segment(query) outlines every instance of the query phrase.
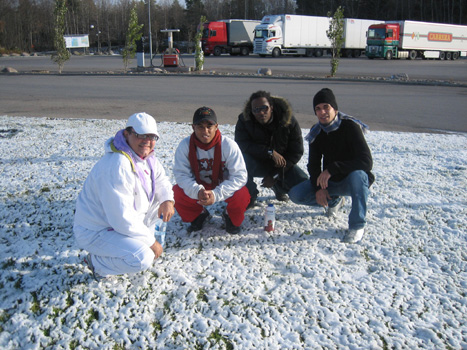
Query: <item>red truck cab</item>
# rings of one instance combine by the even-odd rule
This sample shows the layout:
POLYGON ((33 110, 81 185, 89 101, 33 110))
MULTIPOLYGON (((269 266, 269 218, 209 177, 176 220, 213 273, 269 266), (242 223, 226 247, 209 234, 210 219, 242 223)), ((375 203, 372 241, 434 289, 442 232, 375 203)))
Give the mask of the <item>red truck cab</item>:
POLYGON ((204 26, 202 38, 202 47, 203 51, 206 56, 210 55, 211 53, 218 57, 222 52, 222 48, 227 45, 228 40, 227 35, 226 22, 207 22, 202 26, 204 26))

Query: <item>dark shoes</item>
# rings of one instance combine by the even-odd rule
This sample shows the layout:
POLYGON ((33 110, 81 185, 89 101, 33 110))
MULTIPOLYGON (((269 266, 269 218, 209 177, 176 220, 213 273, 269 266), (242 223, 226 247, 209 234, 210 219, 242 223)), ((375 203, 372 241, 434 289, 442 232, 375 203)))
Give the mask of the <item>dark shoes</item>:
POLYGON ((204 209, 202 213, 194 220, 188 228, 188 232, 193 232, 198 231, 202 229, 204 224, 207 219, 211 218, 211 216, 208 210, 206 209, 204 209))
POLYGON ((251 197, 250 202, 247 207, 246 210, 253 208, 256 205, 256 201, 257 197, 251 197))
POLYGON ((225 224, 225 228, 228 233, 232 234, 236 234, 240 233, 241 229, 241 227, 239 226, 235 226, 232 222, 225 209, 222 215, 223 219, 223 220, 225 224))
POLYGON ((272 189, 274 193, 277 200, 283 202, 288 200, 288 197, 286 193, 283 189, 279 188, 276 186, 275 185, 272 189))
MULTIPOLYGON (((188 228, 187 231, 189 232, 193 232, 198 231, 202 229, 204 224, 207 220, 211 218, 211 216, 208 210, 204 209, 202 213, 194 220, 188 228)), ((241 227, 233 225, 225 209, 222 215, 222 216, 225 226, 226 231, 231 234, 237 234, 241 231, 241 227)))
POLYGON ((288 200, 288 198, 287 194, 283 193, 282 194, 276 193, 276 198, 279 202, 280 201, 284 202, 288 200))

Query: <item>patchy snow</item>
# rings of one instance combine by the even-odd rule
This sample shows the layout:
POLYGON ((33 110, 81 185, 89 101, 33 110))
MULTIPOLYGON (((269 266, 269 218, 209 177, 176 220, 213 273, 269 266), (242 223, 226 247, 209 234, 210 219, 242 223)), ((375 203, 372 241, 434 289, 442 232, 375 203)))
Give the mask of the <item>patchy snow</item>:
MULTIPOLYGON (((375 184, 371 187, 367 231, 361 244, 348 245, 340 241, 346 228, 350 205, 348 201, 336 220, 326 218, 322 209, 277 202, 269 190, 261 189, 259 206, 247 212, 241 235, 229 235, 221 227, 222 204, 213 205, 214 216, 202 233, 188 234, 177 213, 169 224, 166 251, 149 271, 131 276, 114 277, 104 282, 95 282, 82 262, 83 254, 73 240, 72 225, 75 200, 89 171, 103 153, 103 142, 124 126, 125 121, 101 120, 26 118, 2 116, 0 120, 0 274, 0 349, 148 349, 364 349, 406 349, 413 348, 456 349, 467 348, 467 248, 467 134, 425 134, 373 132, 366 136, 374 158, 375 184), (263 213, 269 201, 276 206, 276 232, 263 232, 263 213)), ((162 137, 155 148, 172 181, 172 158, 178 142, 192 131, 189 124, 158 123, 162 137)), ((220 125, 221 132, 233 137, 234 126, 220 125)), ((299 165, 306 167, 306 154, 299 165)))

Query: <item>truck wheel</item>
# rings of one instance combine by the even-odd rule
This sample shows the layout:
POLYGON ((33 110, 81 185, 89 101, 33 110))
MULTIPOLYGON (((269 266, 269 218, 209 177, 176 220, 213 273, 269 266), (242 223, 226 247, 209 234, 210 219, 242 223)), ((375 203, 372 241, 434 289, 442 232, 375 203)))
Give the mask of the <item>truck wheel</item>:
POLYGON ((315 57, 322 57, 323 53, 323 50, 321 49, 316 49, 314 53, 315 57))
POLYGON ((305 56, 308 57, 312 57, 313 55, 313 50, 311 49, 306 49, 306 53, 305 56))
POLYGON ((452 60, 457 60, 459 57, 459 53, 457 52, 453 52, 452 56, 452 60))
POLYGON ((446 52, 445 60, 446 59, 447 60, 451 60, 452 58, 452 53, 450 52, 446 52))
POLYGON ((357 49, 358 50, 354 50, 353 53, 353 57, 356 58, 357 58, 361 57, 361 50, 357 49))
POLYGON ((278 48, 274 48, 272 52, 272 57, 276 58, 280 56, 281 52, 280 54, 280 49, 278 48))
POLYGON ((393 52, 389 50, 389 51, 386 52, 385 57, 386 60, 391 60, 393 56, 393 52))
POLYGON ((352 56, 352 50, 346 50, 345 53, 345 57, 348 58, 352 58, 353 54, 352 56))
POLYGON ((416 59, 417 57, 417 52, 415 50, 411 50, 409 53, 409 59, 412 60, 416 59))
POLYGON ((240 52, 242 56, 248 56, 250 51, 248 47, 242 47, 240 52))
POLYGON ((213 51, 214 56, 220 56, 222 52, 222 49, 219 47, 215 47, 213 51))
POLYGON ((446 56, 445 52, 440 52, 439 56, 439 60, 444 60, 446 56))

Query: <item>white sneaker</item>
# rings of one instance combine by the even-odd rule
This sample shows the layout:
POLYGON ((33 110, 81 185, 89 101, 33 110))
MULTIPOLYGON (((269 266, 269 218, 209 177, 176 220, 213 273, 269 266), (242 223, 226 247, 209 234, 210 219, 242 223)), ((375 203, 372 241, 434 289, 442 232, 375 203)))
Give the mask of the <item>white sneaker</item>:
POLYGON ((363 237, 364 231, 363 227, 362 229, 356 230, 348 230, 343 238, 343 242, 346 243, 356 243, 360 241, 363 237))
POLYGON ((345 198, 341 196, 341 200, 333 207, 328 207, 327 214, 327 215, 329 218, 333 218, 337 217, 337 215, 338 211, 342 208, 345 202, 345 198))

